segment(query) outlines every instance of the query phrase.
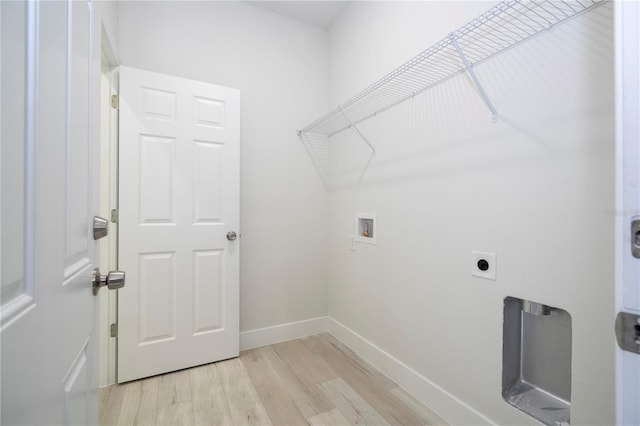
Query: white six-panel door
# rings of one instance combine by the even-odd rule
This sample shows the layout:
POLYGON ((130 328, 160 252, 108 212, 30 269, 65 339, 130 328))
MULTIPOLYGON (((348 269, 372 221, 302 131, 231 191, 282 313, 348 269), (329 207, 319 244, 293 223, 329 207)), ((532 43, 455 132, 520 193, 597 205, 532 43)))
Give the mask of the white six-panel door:
POLYGON ((6 425, 27 424, 97 424, 96 299, 91 290, 91 274, 96 259, 97 243, 91 238, 91 218, 97 211, 97 198, 93 194, 99 176, 95 173, 97 154, 92 136, 92 57, 92 2, 83 1, 0 2, 2 25, 2 234, 1 378, 2 382, 1 423, 6 425))
POLYGON ((119 201, 119 268, 127 272, 127 284, 118 294, 118 383, 237 356, 239 347, 239 94, 237 90, 121 66, 120 76, 119 201), (228 232, 235 232, 238 238, 232 241, 227 238, 228 232))

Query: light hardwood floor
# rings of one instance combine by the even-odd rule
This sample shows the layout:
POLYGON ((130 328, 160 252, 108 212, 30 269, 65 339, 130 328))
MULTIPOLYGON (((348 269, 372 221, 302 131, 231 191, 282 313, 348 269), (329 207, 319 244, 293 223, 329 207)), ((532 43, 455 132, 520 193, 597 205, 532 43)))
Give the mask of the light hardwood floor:
POLYGON ((101 426, 118 425, 443 425, 445 421, 359 357, 331 335, 326 333, 242 352, 239 358, 215 363, 102 389, 100 393, 100 422, 101 426))

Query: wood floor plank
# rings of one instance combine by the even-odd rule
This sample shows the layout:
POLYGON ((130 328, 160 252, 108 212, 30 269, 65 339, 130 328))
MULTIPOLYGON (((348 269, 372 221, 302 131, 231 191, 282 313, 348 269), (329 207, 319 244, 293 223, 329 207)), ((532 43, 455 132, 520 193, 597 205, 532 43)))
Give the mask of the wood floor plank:
POLYGON ((142 385, 141 381, 136 381, 125 384, 126 388, 117 423, 119 425, 134 425, 135 424, 137 414, 140 406, 142 391, 142 385))
POLYGON ((393 384, 393 382, 374 369, 355 354, 347 352, 334 342, 334 338, 325 334, 310 337, 304 341, 311 349, 325 360, 340 376, 353 389, 382 415, 392 425, 414 425, 425 424, 426 420, 406 407, 403 402, 389 391, 398 385, 389 388, 389 383, 393 384))
POLYGON ((350 424, 357 425, 389 425, 389 423, 368 403, 353 389, 342 379, 338 378, 324 383, 320 385, 326 393, 350 424))
POLYGON ((99 424, 101 425, 105 424, 105 418, 108 413, 107 408, 109 401, 109 397, 111 393, 113 386, 109 386, 107 387, 99 388, 98 393, 99 391, 99 424))
POLYGON ((161 378, 160 376, 155 376, 143 380, 141 384, 141 391, 140 404, 134 424, 135 425, 155 425, 157 422, 157 408, 159 389, 161 378))
POLYGON ((195 425, 230 425, 233 423, 229 406, 225 393, 216 368, 214 364, 204 365, 190 370, 190 378, 195 425))
POLYGON ((342 346, 337 343, 323 334, 312 336, 303 339, 304 344, 314 353, 321 358, 342 378, 348 383, 365 383, 373 387, 386 390, 390 390, 398 386, 373 368, 350 351, 343 350, 342 346))
POLYGON ((160 376, 160 382, 158 390, 157 409, 157 424, 162 425, 179 425, 194 424, 194 415, 189 374, 188 369, 160 376))
POLYGON ((119 425, 156 425, 158 390, 160 380, 159 376, 146 379, 132 382, 126 384, 126 389, 117 423, 119 425))
POLYGON ((265 356, 266 353, 273 353, 273 349, 268 347, 242 352, 241 358, 250 376, 271 420, 275 424, 305 425, 309 424, 306 418, 300 411, 291 396, 287 391, 279 375, 265 356))
POLYGON ((241 359, 238 358, 217 363, 215 365, 226 396, 229 403, 233 424, 238 425, 271 425, 272 423, 263 404, 260 399, 256 390, 241 359))
POLYGON ((307 419, 335 408, 335 406, 318 385, 317 378, 314 377, 308 365, 302 362, 302 359, 286 356, 292 354, 287 349, 278 351, 277 345, 269 347, 262 348, 262 353, 272 366, 281 379, 284 387, 287 391, 300 411, 307 419))
POLYGON ((165 426, 188 425, 193 424, 194 413, 193 406, 191 401, 184 402, 176 403, 158 410, 156 424, 165 426))
POLYGON ((397 397, 415 412, 426 420, 426 425, 432 426, 441 425, 447 425, 448 423, 441 417, 432 410, 420 402, 400 387, 391 390, 391 393, 397 397))
POLYGON ((124 396, 126 389, 126 385, 113 385, 101 390, 101 403, 99 409, 99 424, 103 426, 110 426, 117 425, 119 416, 123 401, 124 396))
POLYGON ((192 398, 189 374, 189 370, 181 370, 175 372, 169 373, 159 376, 159 380, 158 409, 161 409, 172 404, 191 401, 192 398))
POLYGON ((370 377, 375 380, 377 384, 387 390, 393 389, 397 387, 397 384, 366 361, 364 360, 339 340, 329 333, 321 333, 319 336, 345 355, 346 359, 353 363, 359 369, 366 373, 370 377))
POLYGON ((310 418, 311 426, 343 426, 350 425, 349 421, 346 419, 338 409, 332 409, 332 410, 322 413, 310 418))
POLYGON ((308 349, 300 339, 297 339, 276 344, 272 346, 281 358, 291 365, 298 369, 303 368, 308 379, 316 384, 318 384, 338 378, 338 374, 320 358, 308 349))

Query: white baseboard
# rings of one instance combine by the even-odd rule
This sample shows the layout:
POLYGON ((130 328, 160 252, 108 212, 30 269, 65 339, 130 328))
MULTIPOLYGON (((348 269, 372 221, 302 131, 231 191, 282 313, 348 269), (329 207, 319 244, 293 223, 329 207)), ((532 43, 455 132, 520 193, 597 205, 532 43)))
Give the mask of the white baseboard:
POLYGON ((311 319, 248 331, 240 332, 240 351, 282 342, 321 333, 328 331, 328 317, 320 317, 311 319))
POLYGON ((328 331, 335 337, 364 359, 418 399, 423 402, 451 424, 471 425, 480 424, 497 424, 487 417, 397 359, 339 322, 328 316, 328 331))

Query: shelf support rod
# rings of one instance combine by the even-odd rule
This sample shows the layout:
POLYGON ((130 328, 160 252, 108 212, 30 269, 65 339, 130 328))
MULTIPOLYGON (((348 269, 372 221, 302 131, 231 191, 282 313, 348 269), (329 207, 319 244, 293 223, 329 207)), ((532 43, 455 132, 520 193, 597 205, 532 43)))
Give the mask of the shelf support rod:
POLYGON ((475 72, 472 65, 469 62, 459 46, 454 33, 450 33, 449 38, 451 41, 462 61, 469 75, 475 84, 488 108, 489 108, 492 114, 492 122, 496 123, 497 119, 497 112, 491 101, 486 93, 475 72))
POLYGON ((360 131, 355 124, 353 124, 349 118, 345 113, 342 108, 339 108, 340 111, 347 123, 349 127, 350 128, 369 146, 372 151, 374 157, 376 152, 375 148, 368 140, 360 131))

